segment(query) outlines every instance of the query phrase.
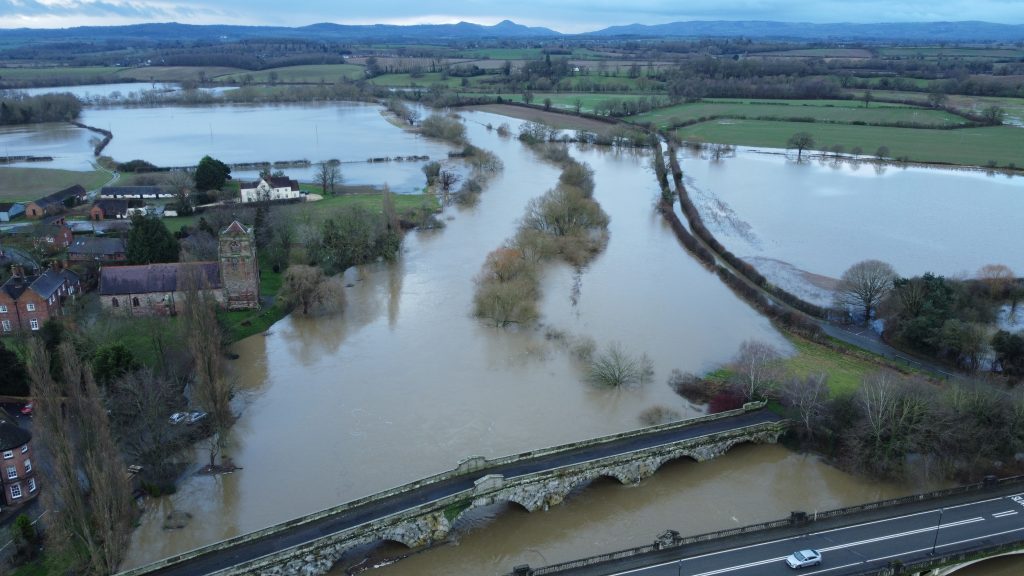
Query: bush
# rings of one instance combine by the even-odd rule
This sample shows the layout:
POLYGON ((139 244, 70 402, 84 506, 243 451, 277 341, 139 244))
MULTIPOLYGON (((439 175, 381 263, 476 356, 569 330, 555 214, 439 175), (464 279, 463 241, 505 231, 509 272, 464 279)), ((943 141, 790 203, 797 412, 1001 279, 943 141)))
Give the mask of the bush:
POLYGON ((642 423, 648 426, 654 426, 680 420, 681 416, 680 412, 665 406, 658 405, 647 409, 641 412, 639 418, 642 423))
POLYGON ((441 139, 457 144, 463 144, 465 140, 465 127, 458 119, 437 114, 432 114, 421 122, 420 127, 420 131, 424 136, 441 139))

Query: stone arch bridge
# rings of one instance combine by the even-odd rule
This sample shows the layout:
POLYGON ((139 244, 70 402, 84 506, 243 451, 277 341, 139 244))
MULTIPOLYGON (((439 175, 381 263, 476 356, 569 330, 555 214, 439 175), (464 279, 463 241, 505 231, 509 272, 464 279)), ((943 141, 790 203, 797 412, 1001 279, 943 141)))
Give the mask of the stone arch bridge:
POLYGON ((715 458, 739 443, 775 443, 789 424, 757 402, 732 411, 490 460, 480 457, 465 458, 455 469, 323 511, 122 572, 119 576, 193 576, 199 574, 281 576, 314 576, 324 574, 352 547, 390 540, 416 549, 444 541, 457 518, 470 509, 502 502, 513 502, 532 512, 561 503, 570 492, 601 477, 611 477, 624 484, 635 484, 655 473, 664 463, 686 457, 699 462, 715 458))

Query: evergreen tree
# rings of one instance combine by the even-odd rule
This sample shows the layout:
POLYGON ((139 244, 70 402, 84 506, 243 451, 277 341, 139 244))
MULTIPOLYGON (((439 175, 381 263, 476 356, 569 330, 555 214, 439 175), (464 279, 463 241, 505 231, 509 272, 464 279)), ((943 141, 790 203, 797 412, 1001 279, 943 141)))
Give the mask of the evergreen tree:
POLYGON ((129 264, 145 264, 154 263, 177 262, 179 258, 179 243, 162 222, 156 219, 137 215, 132 218, 132 226, 127 239, 127 259, 129 264))
POLYGON ((197 189, 202 191, 211 190, 219 190, 230 177, 231 168, 226 164, 207 155, 201 159, 195 171, 194 178, 195 184, 197 189))

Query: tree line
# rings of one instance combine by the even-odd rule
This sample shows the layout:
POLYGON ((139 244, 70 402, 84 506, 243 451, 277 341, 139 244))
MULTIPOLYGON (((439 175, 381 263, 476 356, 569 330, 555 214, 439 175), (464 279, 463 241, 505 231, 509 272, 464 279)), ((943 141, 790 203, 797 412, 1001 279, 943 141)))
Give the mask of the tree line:
POLYGON ((74 96, 68 93, 46 94, 35 96, 29 96, 17 94, 6 94, 0 97, 0 125, 12 125, 36 123, 71 121, 79 117, 82 107, 81 102, 74 96))

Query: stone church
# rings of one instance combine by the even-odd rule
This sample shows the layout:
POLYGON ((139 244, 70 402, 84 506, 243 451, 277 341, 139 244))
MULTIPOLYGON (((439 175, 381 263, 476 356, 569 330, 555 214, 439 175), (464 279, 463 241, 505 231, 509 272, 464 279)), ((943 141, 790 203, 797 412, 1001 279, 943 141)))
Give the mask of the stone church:
POLYGON ((235 221, 219 232, 218 262, 188 262, 126 266, 107 266, 100 270, 99 294, 104 310, 134 316, 173 315, 180 313, 185 301, 185 291, 193 285, 229 310, 259 309, 259 270, 253 229, 235 221))

